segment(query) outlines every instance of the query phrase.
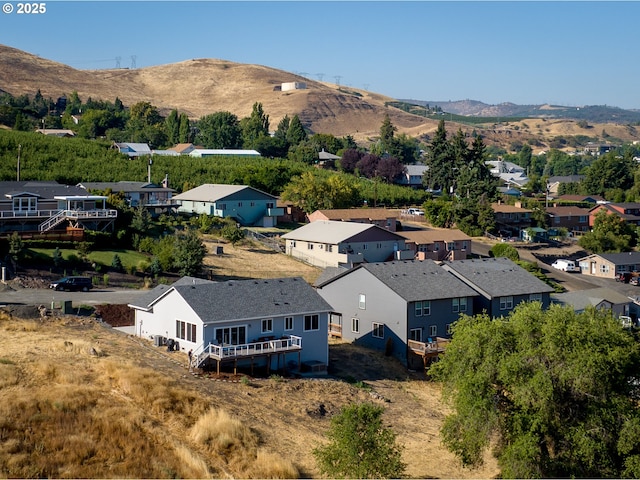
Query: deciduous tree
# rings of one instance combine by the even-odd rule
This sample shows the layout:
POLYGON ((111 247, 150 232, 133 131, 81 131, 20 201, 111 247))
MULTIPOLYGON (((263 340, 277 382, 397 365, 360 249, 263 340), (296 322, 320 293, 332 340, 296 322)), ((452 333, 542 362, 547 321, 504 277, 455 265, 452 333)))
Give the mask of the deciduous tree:
POLYGON ((494 320, 483 314, 472 317, 463 315, 454 326, 452 339, 444 356, 429 369, 430 376, 443 383, 444 397, 454 411, 445 420, 441 433, 444 444, 468 466, 481 464, 484 452, 490 447, 497 458, 503 478, 603 478, 638 477, 640 473, 640 422, 639 397, 640 345, 610 312, 593 309, 578 314, 569 307, 554 305, 545 311, 538 301, 520 304, 507 318, 494 320))
POLYGON ((322 473, 332 478, 355 478, 359 479, 374 478, 400 478, 406 467, 401 458, 402 447, 396 443, 396 435, 392 430, 383 426, 382 421, 383 408, 369 403, 345 406, 340 413, 332 418, 330 429, 328 433, 329 443, 314 449, 313 453, 322 473))

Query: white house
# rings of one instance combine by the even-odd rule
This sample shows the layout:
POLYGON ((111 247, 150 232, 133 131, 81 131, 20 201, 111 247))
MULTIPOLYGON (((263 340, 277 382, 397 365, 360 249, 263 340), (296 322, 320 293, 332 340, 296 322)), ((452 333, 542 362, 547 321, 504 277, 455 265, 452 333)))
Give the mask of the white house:
POLYGON ((330 305, 319 296, 313 288, 300 277, 217 282, 185 277, 170 286, 160 285, 128 305, 135 310, 135 331, 137 336, 152 339, 159 345, 158 339, 172 339, 181 351, 193 351, 194 365, 218 364, 233 363, 234 367, 244 364, 262 363, 271 369, 286 366, 323 366, 325 371, 328 360, 328 318, 331 311, 330 305))

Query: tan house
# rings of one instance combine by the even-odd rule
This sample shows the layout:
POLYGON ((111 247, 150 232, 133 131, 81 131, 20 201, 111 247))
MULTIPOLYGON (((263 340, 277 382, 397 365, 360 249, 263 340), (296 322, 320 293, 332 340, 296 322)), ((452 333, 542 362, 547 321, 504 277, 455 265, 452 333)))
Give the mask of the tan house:
POLYGON ((640 271, 640 252, 625 252, 621 253, 612 253, 594 254, 578 259, 578 264, 582 274, 605 278, 609 278, 614 279, 620 273, 640 271))
POLYGON ((406 250, 404 237, 375 225, 351 222, 333 221, 323 221, 319 220, 305 225, 282 236, 285 241, 285 253, 312 265, 324 268, 331 267, 351 266, 364 262, 378 262, 396 259, 403 259, 412 258, 412 252, 406 250))
POLYGON ((310 223, 319 220, 328 221, 337 221, 372 224, 394 232, 397 230, 397 212, 392 210, 377 208, 366 208, 364 209, 327 209, 317 210, 307 216, 310 223))
POLYGON ((399 232, 402 236, 406 238, 406 246, 408 250, 413 250, 416 260, 424 260, 429 259, 437 261, 448 260, 462 260, 467 259, 472 252, 471 246, 473 239, 458 229, 430 228, 425 230, 405 231, 399 232))

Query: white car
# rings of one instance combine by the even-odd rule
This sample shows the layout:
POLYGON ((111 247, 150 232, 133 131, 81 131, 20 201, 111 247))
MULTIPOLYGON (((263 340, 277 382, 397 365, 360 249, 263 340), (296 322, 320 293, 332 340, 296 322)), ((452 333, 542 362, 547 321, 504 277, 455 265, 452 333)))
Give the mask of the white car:
POLYGON ((554 263, 553 261, 552 267, 562 271, 569 272, 574 272, 579 270, 574 261, 570 260, 562 259, 557 259, 554 263))
POLYGON ((407 212, 409 215, 413 215, 424 216, 425 214, 423 210, 415 208, 411 208, 407 210, 407 212))

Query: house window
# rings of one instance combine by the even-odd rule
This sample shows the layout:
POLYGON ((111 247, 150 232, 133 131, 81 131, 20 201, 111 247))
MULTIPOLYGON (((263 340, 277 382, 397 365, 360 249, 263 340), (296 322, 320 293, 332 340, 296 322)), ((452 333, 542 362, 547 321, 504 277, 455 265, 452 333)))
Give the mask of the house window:
POLYGON ((197 339, 196 330, 196 325, 182 321, 176 319, 176 338, 184 340, 195 343, 197 339))
POLYGON ((600 265, 600 272, 603 273, 609 273, 609 267, 610 266, 602 264, 604 265, 600 265))
POLYGON ((269 333, 273 332, 273 320, 271 319, 263 319, 262 322, 262 330, 261 328, 262 333, 269 333))
POLYGON ((218 345, 241 345, 246 343, 246 335, 247 325, 231 327, 216 328, 215 333, 215 340, 218 345))
POLYGON ((531 295, 530 293, 529 300, 532 302, 542 302, 542 294, 540 293, 532 293, 531 295))
POLYGON ((331 253, 332 251, 333 253, 333 245, 329 245, 329 243, 326 247, 326 251, 331 253))
POLYGON ((452 311, 455 313, 462 312, 466 312, 467 308, 467 298, 465 297, 459 297, 461 298, 456 298, 452 299, 452 311))
POLYGON ((468 246, 468 242, 467 241, 463 241, 462 244, 462 249, 463 251, 467 250, 468 246))
POLYGON ((359 333, 359 319, 357 318, 352 318, 351 321, 351 331, 354 333, 359 333))
POLYGON ((359 309, 366 309, 366 298, 365 294, 359 294, 359 309))
POLYGON ((322 250, 324 249, 324 244, 319 244, 319 249, 322 250))
POLYGON ((368 248, 368 244, 364 243, 362 246, 363 250, 366 250, 368 248))
POLYGON ((19 197, 13 199, 13 212, 26 211, 37 211, 37 198, 33 197, 19 197))
POLYGON ((451 335, 452 333, 453 328, 453 324, 451 323, 447 324, 446 325, 446 331, 447 335, 451 335))
POLYGON ((430 325, 429 328, 429 333, 430 337, 436 337, 437 335, 437 325, 430 325))
POLYGON ((505 297, 500 297, 500 310, 512 309, 513 307, 513 297, 511 296, 507 296, 505 297))
POLYGON ((415 315, 419 317, 420 316, 425 316, 430 315, 430 301, 421 301, 423 302, 418 301, 415 305, 415 315))
POLYGON ((455 243, 453 242, 448 242, 446 245, 447 251, 454 251, 455 249, 455 243))
POLYGON ((312 315, 305 315, 304 318, 304 331, 315 331, 319 330, 319 317, 316 313, 312 315))
POLYGON ((372 326, 373 327, 372 332, 372 336, 375 338, 383 339, 384 337, 384 324, 378 323, 373 323, 372 326))
POLYGON ((274 203, 272 202, 267 202, 266 207, 269 209, 273 209, 274 207, 274 203))
POLYGON ((219 205, 219 209, 222 210, 226 210, 226 205, 227 204, 223 203, 219 205))
POLYGON ((439 251, 439 243, 435 242, 437 243, 434 243, 433 251, 435 252, 439 251))
POLYGON ((579 218, 579 223, 587 223, 588 221, 588 217, 586 216, 582 216, 582 214, 579 218))
POLYGON ((238 202, 238 207, 242 207, 243 203, 242 202, 238 202))
POLYGON ((290 246, 293 248, 297 247, 296 246, 296 241, 292 240, 290 243, 290 246))
POLYGON ((555 222, 556 224, 560 224, 561 220, 561 218, 559 217, 555 217, 555 222))
POLYGON ((294 318, 292 317, 285 317, 284 320, 284 329, 285 331, 289 331, 294 329, 294 318))
POLYGON ((313 245, 312 243, 308 243, 307 246, 308 250, 313 250, 313 245))
POLYGON ((422 341, 422 328, 414 328, 416 329, 411 329, 409 333, 409 339, 412 340, 420 342, 422 341))

